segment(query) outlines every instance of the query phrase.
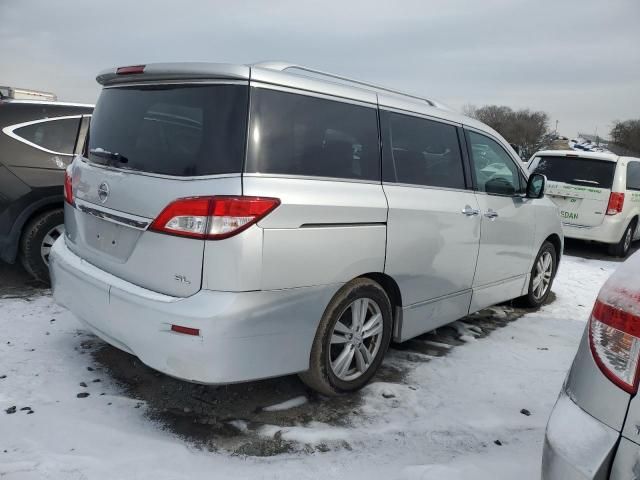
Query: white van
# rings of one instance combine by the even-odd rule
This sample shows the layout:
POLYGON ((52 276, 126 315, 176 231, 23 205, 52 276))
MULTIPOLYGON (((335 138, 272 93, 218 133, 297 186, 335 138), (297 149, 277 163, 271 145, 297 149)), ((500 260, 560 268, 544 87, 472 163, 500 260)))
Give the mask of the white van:
POLYGON ((530 172, 543 173, 547 178, 546 195, 558 206, 563 224, 565 237, 599 242, 609 244, 609 250, 612 255, 624 257, 628 254, 632 241, 640 239, 640 229, 638 225, 640 214, 640 158, 624 157, 609 153, 598 153, 567 151, 540 151, 534 155, 529 165, 530 172))

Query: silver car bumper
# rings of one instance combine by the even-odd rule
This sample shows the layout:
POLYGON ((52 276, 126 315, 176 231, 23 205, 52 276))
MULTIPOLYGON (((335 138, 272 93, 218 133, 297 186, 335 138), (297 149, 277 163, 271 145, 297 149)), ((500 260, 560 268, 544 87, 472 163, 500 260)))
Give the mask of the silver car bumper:
POLYGON ((602 423, 584 411, 569 398, 565 393, 561 393, 553 410, 547 426, 543 453, 542 480, 598 480, 607 478, 608 470, 620 433, 602 423))
POLYGON ((55 301, 67 308, 95 334, 114 346, 135 355, 148 366, 172 376, 194 382, 211 384, 239 382, 299 372, 308 368, 312 341, 325 307, 341 285, 332 285, 268 291, 231 292, 202 290, 187 298, 172 297, 147 290, 116 277, 86 262, 69 250, 62 237, 51 250, 50 269, 55 301), (171 331, 171 324, 199 329, 199 335, 187 335, 171 331))

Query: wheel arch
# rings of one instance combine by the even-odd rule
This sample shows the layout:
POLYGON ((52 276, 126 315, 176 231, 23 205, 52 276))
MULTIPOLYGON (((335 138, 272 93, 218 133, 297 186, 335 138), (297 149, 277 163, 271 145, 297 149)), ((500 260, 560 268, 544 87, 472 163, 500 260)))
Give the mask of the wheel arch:
POLYGON ((10 231, 7 237, 7 242, 0 255, 1 259, 8 263, 14 263, 17 257, 19 247, 24 231, 24 227, 35 217, 45 212, 64 208, 64 199, 62 195, 55 195, 42 198, 28 205, 18 216, 14 222, 10 231))
POLYGON ((367 278, 379 284, 383 289, 389 298, 392 307, 393 321, 392 340, 397 341, 400 337, 402 325, 402 295, 398 284, 394 278, 385 273, 379 272, 370 272, 357 277, 360 278, 367 278))
POLYGON ((556 271, 561 259, 562 253, 562 247, 563 243, 559 235, 554 233, 548 236, 543 242, 549 242, 555 247, 556 253, 556 271))

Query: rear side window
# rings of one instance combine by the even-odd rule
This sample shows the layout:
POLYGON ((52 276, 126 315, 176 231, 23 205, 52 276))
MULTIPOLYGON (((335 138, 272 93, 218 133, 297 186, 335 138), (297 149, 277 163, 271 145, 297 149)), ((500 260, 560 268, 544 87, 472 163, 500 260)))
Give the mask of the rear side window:
POLYGON ((67 118, 65 119, 52 119, 28 125, 15 129, 14 134, 38 146, 54 152, 66 154, 73 154, 80 118, 67 118))
POLYGON ((88 157, 93 162, 104 164, 114 164, 120 168, 174 176, 196 176, 231 173, 240 173, 244 154, 248 96, 248 86, 235 84, 187 85, 157 85, 122 87, 104 89, 94 111, 90 128, 88 157))
POLYGON ((549 180, 576 185, 608 189, 612 187, 614 172, 616 163, 611 161, 592 159, 574 157, 556 156, 542 156, 534 158, 535 166, 534 172, 546 175, 549 180))
POLYGON ((640 191, 640 162, 633 161, 628 163, 627 170, 627 189, 632 190, 636 190, 640 191))
POLYGON ((260 88, 253 88, 251 102, 251 120, 246 172, 259 173, 327 177, 364 180, 380 180, 380 160, 376 109, 342 102, 260 88))
POLYGON ((385 141, 390 144, 390 149, 385 149, 386 154, 391 154, 395 171, 396 182, 402 183, 449 188, 464 189, 465 185, 463 165, 456 127, 451 125, 412 116, 387 112, 382 112, 384 122, 387 126, 389 138, 385 141))

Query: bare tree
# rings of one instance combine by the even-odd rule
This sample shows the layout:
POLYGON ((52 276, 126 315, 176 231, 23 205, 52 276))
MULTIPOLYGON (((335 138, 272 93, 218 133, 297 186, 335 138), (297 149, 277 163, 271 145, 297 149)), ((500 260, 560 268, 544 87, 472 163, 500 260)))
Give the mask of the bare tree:
POLYGON ((628 151, 629 154, 640 154, 640 119, 635 120, 619 121, 615 121, 610 134, 612 141, 619 146, 628 151))
POLYGON ((526 158, 542 148, 548 141, 549 130, 548 126, 549 118, 545 112, 523 109, 515 111, 508 106, 489 105, 478 108, 472 105, 466 105, 463 109, 464 113, 483 122, 497 131, 510 143, 519 146, 521 155, 526 158))

